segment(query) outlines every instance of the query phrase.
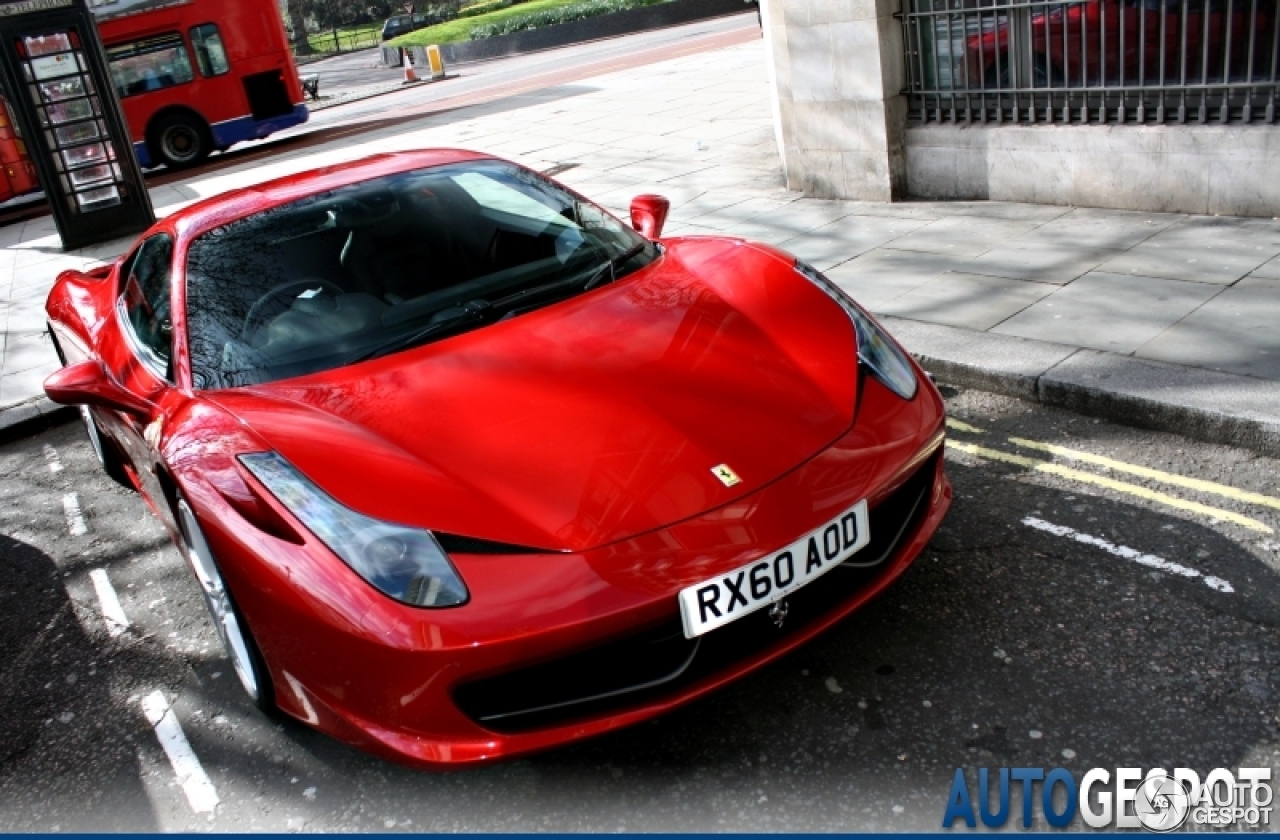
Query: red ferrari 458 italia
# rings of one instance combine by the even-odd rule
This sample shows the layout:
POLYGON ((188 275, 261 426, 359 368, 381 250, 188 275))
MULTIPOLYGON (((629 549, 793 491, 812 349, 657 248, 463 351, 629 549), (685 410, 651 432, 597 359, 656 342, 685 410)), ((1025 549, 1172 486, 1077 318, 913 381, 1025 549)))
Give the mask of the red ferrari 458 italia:
POLYGON ((377 156, 216 196, 160 221, 112 266, 60 275, 46 303, 50 327, 65 366, 44 383, 53 401, 81 406, 89 437, 107 473, 140 492, 185 554, 244 689, 253 700, 379 755, 427 768, 472 764, 570 742, 659 715, 772 661, 852 612, 898 578, 929 539, 951 501, 942 463, 944 403, 925 375, 873 319, 816 270, 775 249, 734 238, 660 238, 668 202, 643 195, 632 205, 633 228, 539 173, 479 153, 433 150, 377 156))

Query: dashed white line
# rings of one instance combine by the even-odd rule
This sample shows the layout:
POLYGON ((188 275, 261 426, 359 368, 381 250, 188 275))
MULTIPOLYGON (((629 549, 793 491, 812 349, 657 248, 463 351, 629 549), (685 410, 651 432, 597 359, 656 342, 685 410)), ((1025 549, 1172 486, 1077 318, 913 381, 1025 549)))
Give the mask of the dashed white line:
POLYGON ((142 707, 147 718, 154 728, 156 735, 174 770, 179 784, 183 789, 193 810, 197 813, 212 813, 219 802, 216 791, 187 740, 177 719, 161 691, 155 691, 141 699, 142 707))
POLYGON ((73 492, 63 496, 62 502, 70 534, 75 537, 87 533, 87 526, 82 513, 77 494, 73 492))
POLYGON ((114 588, 111 583, 106 571, 102 569, 94 569, 89 574, 99 601, 102 613, 106 623, 109 635, 114 637, 120 635, 130 624, 124 612, 114 588))
POLYGON ((48 444, 43 445, 43 452, 45 457, 48 462, 51 473, 57 473, 62 471, 63 467, 58 454, 55 448, 48 444))
POLYGON ((1233 593, 1235 590, 1229 582, 1216 576, 1206 575, 1195 569, 1126 546, 1114 544, 1104 539, 1079 532, 1069 527, 1048 522, 1035 517, 1028 516, 1022 520, 1023 524, 1036 529, 1101 549, 1111 554, 1157 570, 1189 578, 1200 578, 1210 588, 1223 593, 1233 593))

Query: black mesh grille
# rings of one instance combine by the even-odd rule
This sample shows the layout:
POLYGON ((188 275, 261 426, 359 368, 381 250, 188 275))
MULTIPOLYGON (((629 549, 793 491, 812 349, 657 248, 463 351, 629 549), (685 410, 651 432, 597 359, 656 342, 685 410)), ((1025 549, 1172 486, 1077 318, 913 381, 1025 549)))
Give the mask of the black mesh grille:
POLYGON ((481 539, 438 532, 433 532, 442 549, 449 554, 507 555, 556 553, 548 550, 515 545, 481 539))
POLYGON ((602 714, 659 697, 679 687, 709 676, 798 632, 817 621, 885 573, 885 564, 906 537, 915 532, 928 509, 928 499, 940 456, 936 453, 920 466, 904 484, 869 512, 871 541, 856 557, 868 566, 837 568, 787 597, 789 612, 783 628, 776 627, 763 609, 692 641, 684 638, 678 611, 664 624, 585 651, 516 671, 467 683, 455 689, 454 698, 462 712, 495 732, 520 732, 602 714))

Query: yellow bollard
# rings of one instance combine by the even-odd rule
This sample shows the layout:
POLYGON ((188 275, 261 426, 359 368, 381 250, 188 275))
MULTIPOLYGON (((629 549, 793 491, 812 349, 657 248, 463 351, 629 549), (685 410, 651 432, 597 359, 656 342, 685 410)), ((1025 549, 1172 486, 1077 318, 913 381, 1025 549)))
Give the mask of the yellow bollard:
POLYGON ((446 74, 443 60, 440 49, 437 45, 431 45, 426 48, 428 62, 427 63, 431 79, 437 79, 444 78, 446 74))

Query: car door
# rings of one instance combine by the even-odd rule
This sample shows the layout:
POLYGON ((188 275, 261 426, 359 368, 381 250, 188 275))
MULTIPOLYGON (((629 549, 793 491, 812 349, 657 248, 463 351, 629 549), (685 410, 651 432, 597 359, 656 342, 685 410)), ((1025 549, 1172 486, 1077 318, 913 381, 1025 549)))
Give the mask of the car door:
POLYGON ((171 317, 173 240, 167 233, 158 233, 144 240, 121 265, 118 274, 118 290, 113 320, 116 329, 99 339, 100 359, 114 378, 130 392, 150 402, 155 407, 148 417, 106 410, 100 414, 104 429, 117 443, 141 489, 159 515, 169 519, 169 507, 157 475, 160 464, 154 445, 165 418, 165 407, 173 390, 173 330, 171 317))

